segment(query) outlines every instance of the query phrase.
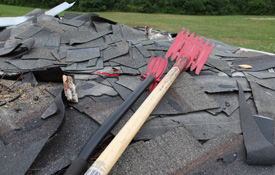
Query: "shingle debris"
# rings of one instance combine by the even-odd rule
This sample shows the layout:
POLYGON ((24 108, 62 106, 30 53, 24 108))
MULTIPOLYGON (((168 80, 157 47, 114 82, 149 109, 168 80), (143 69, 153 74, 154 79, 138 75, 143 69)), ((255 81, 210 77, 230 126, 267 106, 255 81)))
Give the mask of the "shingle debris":
MULTIPOLYGON (((13 79, 23 74, 34 77, 28 81, 35 83, 35 87, 40 86, 40 79, 58 76, 51 71, 59 69, 63 74, 73 77, 79 99, 78 103, 68 103, 69 108, 64 112, 66 122, 64 126, 59 128, 55 137, 50 137, 59 125, 62 126, 60 115, 60 105, 62 100, 67 103, 63 96, 58 95, 53 103, 48 102, 39 115, 27 114, 23 117, 24 121, 15 117, 8 118, 9 102, 2 100, 10 89, 5 88, 0 80, 0 107, 1 111, 0 130, 0 138, 4 138, 0 143, 0 161, 3 166, 2 173, 15 171, 20 174, 25 174, 29 168, 29 173, 36 174, 55 173, 69 165, 70 161, 78 155, 82 147, 89 137, 112 113, 133 91, 142 81, 140 75, 146 73, 146 66, 150 57, 154 55, 163 57, 173 41, 165 37, 157 39, 149 39, 143 28, 134 28, 111 21, 92 13, 84 14, 65 13, 63 19, 42 14, 40 10, 35 21, 29 20, 17 26, 8 27, 0 32, 0 73, 2 77, 13 79), (35 132, 40 133, 43 137, 27 144, 23 133, 30 134, 35 132), (15 137, 24 141, 24 145, 5 139, 10 134, 19 133, 15 137), (14 148, 21 157, 14 161, 13 153, 6 150, 14 148), (41 134, 47 129, 52 132, 47 135, 41 134), (55 122, 55 129, 51 129, 50 122, 55 122), (29 122, 35 122, 29 127, 25 127, 29 122), (25 161, 22 156, 27 156, 29 161, 25 161), (24 166, 17 166, 24 161, 24 166), (89 134, 85 133, 88 127, 89 134), (77 118, 81 116, 83 120, 77 118)), ((239 103, 237 96, 238 87, 236 81, 240 84, 246 93, 244 97, 253 113, 257 110, 259 114, 272 118, 274 117, 274 72, 266 70, 275 67, 275 57, 252 52, 235 52, 241 48, 210 39, 215 45, 214 49, 199 76, 187 70, 179 76, 165 95, 134 139, 138 142, 129 147, 113 170, 113 174, 141 174, 148 171, 154 174, 174 172, 185 164, 188 165, 205 153, 206 146, 201 145, 199 141, 215 141, 215 138, 226 137, 223 133, 229 131, 235 134, 227 134, 228 138, 242 137, 239 103), (253 69, 241 69, 236 66, 246 64, 252 65, 253 69), (139 167, 134 166, 139 163, 139 167), (175 145, 179 146, 176 150, 175 145)), ((148 95, 150 91, 145 91, 111 133, 115 136, 148 95)), ((11 102, 20 104, 21 96, 11 102)), ((21 110, 27 110, 35 105, 24 106, 21 110)), ((168 36, 169 32, 161 32, 162 35, 168 36)), ((58 86, 63 87, 61 81, 58 86)), ((40 96, 37 101, 41 100, 40 96)))

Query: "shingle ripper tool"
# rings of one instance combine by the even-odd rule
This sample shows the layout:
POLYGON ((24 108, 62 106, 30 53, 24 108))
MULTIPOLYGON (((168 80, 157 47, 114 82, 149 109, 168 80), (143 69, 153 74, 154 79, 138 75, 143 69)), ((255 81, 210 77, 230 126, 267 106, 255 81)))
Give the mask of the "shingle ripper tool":
POLYGON ((147 66, 146 75, 141 75, 145 79, 136 89, 115 111, 102 125, 90 138, 83 148, 78 156, 73 161, 69 168, 66 170, 65 175, 77 175, 81 174, 87 170, 88 162, 90 158, 95 152, 97 147, 111 130, 115 125, 123 116, 134 103, 143 92, 149 87, 149 89, 153 89, 157 84, 160 80, 160 78, 164 73, 167 66, 167 59, 159 57, 152 56, 149 61, 147 66))
POLYGON ((92 165, 84 175, 106 175, 111 169, 127 147, 136 134, 142 126, 153 110, 177 77, 184 69, 189 67, 192 72, 196 67, 195 73, 198 75, 212 50, 215 44, 208 46, 209 42, 208 41, 204 42, 204 39, 199 39, 197 35, 194 39, 194 33, 190 34, 188 30, 184 35, 184 28, 178 34, 174 41, 167 52, 165 56, 167 58, 171 56, 172 61, 176 59, 176 62, 173 66, 165 76, 146 99, 134 114, 115 137, 102 153, 92 165))

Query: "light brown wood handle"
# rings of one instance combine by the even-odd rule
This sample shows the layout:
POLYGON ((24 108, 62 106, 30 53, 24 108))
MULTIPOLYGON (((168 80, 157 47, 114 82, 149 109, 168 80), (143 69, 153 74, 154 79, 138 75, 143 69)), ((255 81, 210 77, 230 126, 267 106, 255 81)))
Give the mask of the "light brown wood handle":
POLYGON ((166 75, 162 80, 146 99, 134 114, 124 126, 111 142, 102 153, 84 175, 102 175, 100 174, 106 175, 111 169, 117 161, 137 133, 156 106, 169 88, 180 73, 180 69, 177 67, 173 67, 166 75))

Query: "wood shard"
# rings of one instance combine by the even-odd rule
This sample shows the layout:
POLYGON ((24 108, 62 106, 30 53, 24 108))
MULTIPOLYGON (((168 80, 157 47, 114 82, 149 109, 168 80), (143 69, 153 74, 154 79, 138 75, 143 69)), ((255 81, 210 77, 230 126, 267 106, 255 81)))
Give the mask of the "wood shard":
POLYGON ((237 54, 244 53, 246 51, 242 50, 238 50, 233 53, 237 54))
POLYGON ((250 69, 254 68, 250 65, 244 64, 242 65, 238 65, 239 68, 246 69, 250 69))
POLYGON ((70 76, 63 75, 62 80, 63 78, 63 81, 64 93, 68 101, 75 103, 79 102, 78 101, 78 97, 76 91, 76 86, 74 85, 72 77, 70 76))

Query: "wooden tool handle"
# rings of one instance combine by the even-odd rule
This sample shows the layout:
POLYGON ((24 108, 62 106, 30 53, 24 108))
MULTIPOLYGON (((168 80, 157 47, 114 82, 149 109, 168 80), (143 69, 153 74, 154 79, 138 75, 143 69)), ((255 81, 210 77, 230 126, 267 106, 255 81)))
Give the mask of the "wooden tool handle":
POLYGON ((130 119, 124 126, 112 141, 106 148, 93 164, 84 175, 96 175, 107 174, 122 154, 144 123, 169 88, 180 73, 180 69, 177 67, 173 67, 162 80, 142 104, 130 119))

